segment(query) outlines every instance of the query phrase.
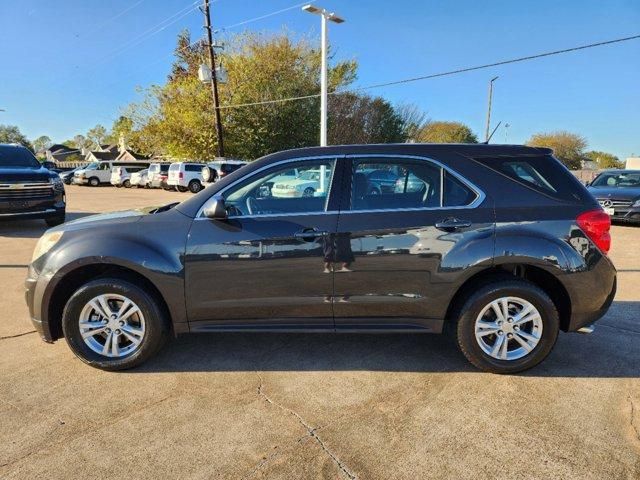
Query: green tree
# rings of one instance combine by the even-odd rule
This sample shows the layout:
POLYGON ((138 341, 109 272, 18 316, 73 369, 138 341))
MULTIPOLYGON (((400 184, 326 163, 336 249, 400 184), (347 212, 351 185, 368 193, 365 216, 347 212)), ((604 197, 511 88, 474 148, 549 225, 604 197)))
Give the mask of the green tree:
POLYGON ((0 125, 0 143, 15 143, 20 144, 24 146, 33 151, 33 147, 30 141, 22 134, 17 126, 13 125, 0 125))
POLYGON ((617 156, 605 152, 597 151, 590 151, 585 153, 585 157, 590 160, 595 161, 599 169, 616 168, 624 168, 624 164, 617 156))
POLYGON ((328 139, 329 144, 362 144, 404 142, 406 138, 405 126, 403 119, 390 103, 380 97, 373 97, 351 93, 340 93, 329 98, 328 139))
POLYGON ((122 138, 126 146, 133 148, 132 142, 133 138, 133 120, 125 116, 121 115, 114 122, 111 129, 111 132, 107 139, 109 143, 119 144, 120 140, 122 138))
POLYGON ((43 135, 33 140, 33 147, 35 150, 37 152, 45 150, 51 146, 52 144, 51 138, 45 135, 43 135))
POLYGON ((554 155, 570 169, 580 169, 582 165, 581 163, 585 155, 584 151, 587 145, 586 139, 580 135, 564 131, 557 131, 548 133, 539 133, 532 136, 527 143, 527 145, 537 147, 544 147, 553 149, 554 155))
POLYGON ((460 122, 440 121, 432 121, 426 123, 420 130, 416 132, 416 141, 427 143, 478 143, 477 137, 468 126, 460 122))
MULTIPOLYGON (((267 35, 245 33, 230 38, 220 59, 228 75, 228 82, 220 85, 220 98, 225 137, 225 152, 227 156, 252 159, 272 152, 289 148, 317 145, 319 141, 319 98, 228 108, 224 106, 260 102, 267 100, 312 95, 319 93, 320 53, 304 39, 294 40, 285 34, 267 35)), ((179 158, 209 159, 216 154, 216 137, 210 87, 197 80, 197 69, 204 56, 203 46, 199 42, 192 45, 188 34, 179 35, 176 59, 167 83, 163 86, 149 89, 144 100, 127 108, 125 115, 133 121, 132 137, 143 146, 142 150, 149 154, 149 149, 179 158)), ((344 87, 355 79, 356 63, 351 61, 334 63, 329 72, 330 90, 344 87)))
POLYGON ((108 135, 105 127, 99 124, 98 124, 87 132, 87 137, 94 147, 98 148, 102 144, 103 144, 106 139, 108 135))

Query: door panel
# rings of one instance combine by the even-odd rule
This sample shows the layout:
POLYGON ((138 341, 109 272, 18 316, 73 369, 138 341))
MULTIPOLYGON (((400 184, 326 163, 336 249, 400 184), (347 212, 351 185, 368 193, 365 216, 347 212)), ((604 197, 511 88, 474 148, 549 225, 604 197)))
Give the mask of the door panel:
POLYGON ((383 329, 440 331, 451 298, 464 276, 468 277, 475 268, 479 269, 491 264, 493 253, 494 216, 492 202, 474 194, 465 198, 466 186, 447 178, 447 173, 435 164, 413 168, 402 163, 416 160, 390 159, 366 160, 365 168, 359 168, 358 161, 365 164, 365 160, 353 159, 353 178, 351 192, 351 210, 341 212, 336 238, 341 239, 340 245, 336 244, 334 287, 334 309, 336 329, 378 328, 383 329), (364 176, 357 174, 375 168, 385 168, 384 162, 395 163, 387 167, 398 176, 397 186, 393 193, 368 195, 371 189, 364 176), (481 203, 465 209, 463 203, 475 203, 481 203))
POLYGON ((434 329, 433 319, 443 319, 453 288, 463 271, 471 267, 479 258, 490 264, 493 252, 493 223, 486 220, 492 213, 489 208, 470 211, 447 210, 406 212, 354 213, 341 215, 337 236, 346 237, 354 260, 344 272, 341 263, 336 270, 334 284, 334 308, 336 328, 354 328, 379 325, 402 329, 423 328, 434 329), (446 232, 435 228, 435 223, 453 215, 471 222, 470 226, 454 232, 446 232))
POLYGON ((333 274, 324 264, 327 239, 335 235, 338 220, 337 203, 342 182, 341 169, 334 158, 317 158, 283 163, 241 179, 222 194, 229 217, 225 220, 195 219, 187 242, 185 280, 188 315, 192 330, 227 329, 334 329, 331 299, 333 294, 333 274), (294 167, 299 174, 295 179, 281 175, 294 167), (310 184, 315 187, 313 193, 305 192, 310 184), (319 175, 327 181, 317 181, 319 175))
POLYGON ((332 275, 324 272, 323 251, 324 235, 300 236, 301 232, 311 229, 332 234, 337 228, 337 214, 308 214, 299 216, 289 216, 278 218, 236 218, 224 222, 212 220, 195 220, 187 244, 186 270, 187 304, 190 323, 213 321, 220 327, 229 326, 259 327, 269 325, 297 328, 333 328, 333 314, 330 300, 333 288, 332 275))

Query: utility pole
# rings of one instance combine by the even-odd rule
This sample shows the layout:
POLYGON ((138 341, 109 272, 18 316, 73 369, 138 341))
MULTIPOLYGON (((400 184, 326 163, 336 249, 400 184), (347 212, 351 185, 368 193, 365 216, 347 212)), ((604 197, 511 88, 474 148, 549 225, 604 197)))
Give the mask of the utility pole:
POLYGON ((217 139, 217 157, 224 157, 223 129, 222 124, 219 105, 218 88, 215 59, 215 55, 212 36, 212 32, 210 16, 210 0, 204 0, 203 11, 205 18, 205 27, 207 34, 209 61, 209 66, 211 70, 211 80, 210 80, 212 92, 215 115, 215 123, 217 139))
POLYGON ((488 107, 487 114, 486 128, 485 137, 485 142, 489 143, 488 142, 490 137, 489 135, 492 104, 493 88, 493 82, 499 78, 498 75, 490 80, 489 85, 488 107))

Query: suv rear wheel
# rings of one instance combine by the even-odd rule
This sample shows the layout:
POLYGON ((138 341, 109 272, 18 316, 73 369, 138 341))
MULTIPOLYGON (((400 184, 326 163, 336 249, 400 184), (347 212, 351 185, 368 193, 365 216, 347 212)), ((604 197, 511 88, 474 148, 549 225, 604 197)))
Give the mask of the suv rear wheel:
POLYGON ((479 369, 494 373, 516 373, 533 367, 545 359, 552 349, 557 339, 559 327, 559 318, 557 310, 553 302, 545 292, 535 285, 527 281, 519 279, 497 281, 483 285, 462 301, 454 318, 457 318, 456 336, 459 347, 467 359, 479 369))
POLYGON ((188 187, 191 192, 194 193, 194 194, 199 192, 202 188, 202 187, 201 183, 197 180, 193 180, 189 183, 188 187))
POLYGON ((64 309, 62 323, 65 338, 72 351, 85 363, 104 370, 121 370, 138 366, 156 353, 166 341, 168 329, 168 320, 154 297, 146 290, 119 278, 102 278, 88 282, 73 294, 64 309))

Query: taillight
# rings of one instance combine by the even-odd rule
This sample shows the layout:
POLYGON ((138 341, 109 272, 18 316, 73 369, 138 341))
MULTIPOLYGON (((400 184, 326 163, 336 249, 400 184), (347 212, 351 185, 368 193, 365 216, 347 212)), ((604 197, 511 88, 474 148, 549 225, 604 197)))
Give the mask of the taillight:
POLYGON ((179 179, 181 179, 181 181, 184 177, 184 172, 180 171, 179 174, 179 179))
POLYGON ((600 250, 606 254, 610 250, 611 240, 610 233, 611 221, 610 217, 601 209, 596 210, 592 210, 581 214, 577 217, 576 221, 578 225, 589 238, 600 250))

